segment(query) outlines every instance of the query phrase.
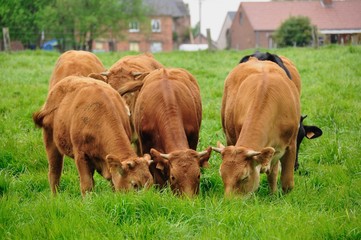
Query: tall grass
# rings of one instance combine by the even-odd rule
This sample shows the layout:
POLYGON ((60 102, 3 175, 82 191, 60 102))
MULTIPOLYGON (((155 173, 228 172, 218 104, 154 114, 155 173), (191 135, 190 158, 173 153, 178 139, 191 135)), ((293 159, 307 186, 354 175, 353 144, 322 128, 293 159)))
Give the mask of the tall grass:
MULTIPOLYGON (((99 176, 95 176, 95 190, 83 200, 80 193, 78 176, 73 159, 65 160, 59 195, 55 198, 51 196, 47 176, 47 162, 40 130, 35 128, 31 118, 32 113, 40 108, 46 98, 49 78, 59 53, 51 52, 17 52, 0 54, 0 228, 0 239, 235 239, 361 239, 361 163, 360 139, 361 133, 361 46, 330 46, 319 49, 301 48, 277 49, 271 52, 289 57, 297 66, 302 78, 302 113, 309 115, 304 124, 320 126, 324 133, 322 137, 314 140, 304 140, 300 152, 300 169, 295 174, 295 189, 285 196, 280 192, 274 195, 269 195, 266 179, 262 176, 260 190, 246 199, 224 199, 223 194, 223 184, 218 172, 221 161, 219 154, 212 153, 209 168, 202 171, 200 196, 192 199, 174 197, 168 188, 162 191, 154 189, 131 193, 113 193, 108 182, 99 176)), ((202 150, 218 141, 225 142, 220 120, 220 110, 224 79, 241 58, 254 50, 241 51, 157 53, 154 57, 168 67, 182 67, 191 72, 199 82, 203 105, 203 117, 199 147, 202 150)), ((129 53, 105 53, 97 55, 108 68, 121 57, 129 53)))

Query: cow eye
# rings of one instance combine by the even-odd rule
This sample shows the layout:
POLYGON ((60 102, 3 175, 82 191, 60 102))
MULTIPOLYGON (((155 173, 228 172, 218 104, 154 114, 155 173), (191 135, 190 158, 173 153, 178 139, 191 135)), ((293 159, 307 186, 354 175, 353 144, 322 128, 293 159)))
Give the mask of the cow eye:
POLYGON ((170 178, 171 182, 174 182, 175 180, 174 174, 173 176, 172 174, 170 178))
POLYGON ((248 181, 248 176, 245 177, 240 180, 241 183, 244 183, 248 181))
POLYGON ((200 173, 198 176, 198 180, 200 180, 200 173))
POLYGON ((131 181, 131 184, 134 189, 138 189, 139 186, 137 182, 135 181, 131 181))

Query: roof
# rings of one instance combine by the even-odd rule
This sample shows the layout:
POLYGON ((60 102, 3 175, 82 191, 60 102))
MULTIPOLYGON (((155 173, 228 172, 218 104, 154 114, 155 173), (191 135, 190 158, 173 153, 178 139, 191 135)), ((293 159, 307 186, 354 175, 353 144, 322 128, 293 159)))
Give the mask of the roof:
POLYGON ((143 0, 144 4, 150 7, 151 13, 153 15, 162 15, 176 17, 190 16, 188 5, 183 2, 183 0, 143 0))
POLYGON ((317 1, 267 2, 242 2, 240 5, 249 19, 252 26, 255 31, 273 31, 279 27, 285 20, 292 16, 306 16, 310 18, 312 24, 316 25, 321 32, 332 31, 334 32, 348 30, 354 30, 358 31, 361 30, 361 0, 349 0, 345 1, 333 1, 331 5, 325 7, 321 1, 317 1))

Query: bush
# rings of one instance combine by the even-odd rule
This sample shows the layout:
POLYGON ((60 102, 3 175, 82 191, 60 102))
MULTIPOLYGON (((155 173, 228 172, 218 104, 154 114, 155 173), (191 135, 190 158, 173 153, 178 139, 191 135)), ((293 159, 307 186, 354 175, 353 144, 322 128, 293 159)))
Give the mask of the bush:
POLYGON ((279 47, 294 46, 305 46, 309 45, 312 39, 312 28, 310 20, 308 17, 299 16, 297 17, 291 17, 282 23, 280 27, 276 31, 274 36, 275 40, 279 47))

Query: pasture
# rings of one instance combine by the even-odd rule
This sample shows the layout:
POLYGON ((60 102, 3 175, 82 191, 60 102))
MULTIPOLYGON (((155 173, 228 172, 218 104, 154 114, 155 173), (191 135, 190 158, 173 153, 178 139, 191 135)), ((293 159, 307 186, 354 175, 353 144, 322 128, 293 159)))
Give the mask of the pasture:
MULTIPOLYGON (((295 173, 295 189, 285 196, 281 191, 274 195, 270 195, 265 176, 261 176, 261 185, 258 191, 247 199, 236 198, 226 199, 223 195, 223 184, 218 171, 222 156, 213 152, 209 161, 210 167, 202 171, 200 195, 192 199, 174 197, 169 189, 161 191, 154 189, 128 193, 114 193, 105 179, 95 173, 95 191, 82 199, 79 188, 78 174, 73 160, 66 157, 58 196, 52 198, 47 176, 48 165, 40 129, 35 128, 31 115, 44 104, 47 94, 49 78, 59 53, 35 51, 0 53, 0 239, 240 239, 361 239, 361 113, 361 46, 329 46, 318 49, 306 48, 275 49, 270 52, 288 57, 295 63, 302 77, 301 113, 309 115, 303 122, 308 125, 316 125, 323 130, 323 136, 313 140, 303 140, 299 156, 300 169, 295 173)), ((167 67, 181 67, 191 72, 199 82, 203 106, 203 118, 198 149, 202 150, 209 146, 215 146, 218 140, 225 143, 220 118, 220 110, 224 81, 227 75, 244 55, 251 54, 253 50, 241 51, 156 53, 155 58, 167 67)), ((105 66, 109 67, 122 56, 135 53, 97 53, 105 66)))

